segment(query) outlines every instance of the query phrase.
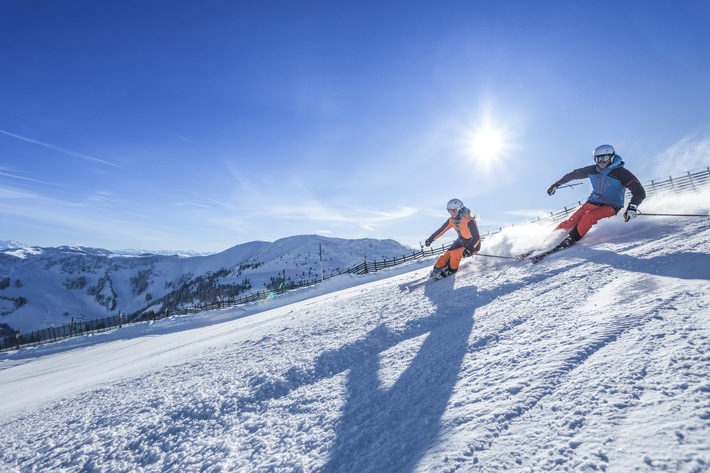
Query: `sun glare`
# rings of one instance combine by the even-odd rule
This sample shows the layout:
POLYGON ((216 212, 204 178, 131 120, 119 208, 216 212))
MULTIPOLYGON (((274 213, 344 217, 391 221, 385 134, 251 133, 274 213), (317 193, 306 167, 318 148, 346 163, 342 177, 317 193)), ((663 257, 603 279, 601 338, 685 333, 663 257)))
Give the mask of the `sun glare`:
POLYGON ((485 123, 476 128, 472 128, 468 134, 467 143, 467 153, 473 163, 485 171, 491 171, 505 160, 511 149, 510 137, 508 133, 502 128, 489 123, 485 123))
POLYGON ((504 139, 500 131, 490 127, 486 127, 476 132, 473 136, 471 145, 473 154, 476 159, 480 161, 489 161, 500 157, 504 146, 504 139))

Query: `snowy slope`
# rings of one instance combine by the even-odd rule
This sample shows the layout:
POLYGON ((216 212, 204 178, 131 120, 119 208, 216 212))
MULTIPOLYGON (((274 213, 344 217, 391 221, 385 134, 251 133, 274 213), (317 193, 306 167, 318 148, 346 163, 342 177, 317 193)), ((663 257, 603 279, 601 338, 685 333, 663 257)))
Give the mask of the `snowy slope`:
MULTIPOLYGON (((348 277, 241 308, 171 319, 0 355, 0 463, 9 471, 85 471, 396 472, 663 471, 702 472, 710 470, 710 219, 641 218, 626 224, 619 218, 600 223, 581 243, 534 266, 483 257, 468 259, 456 277, 406 289, 427 272, 432 260, 362 278, 348 277)), ((510 250, 538 230, 519 227, 487 240, 483 252, 510 250)))

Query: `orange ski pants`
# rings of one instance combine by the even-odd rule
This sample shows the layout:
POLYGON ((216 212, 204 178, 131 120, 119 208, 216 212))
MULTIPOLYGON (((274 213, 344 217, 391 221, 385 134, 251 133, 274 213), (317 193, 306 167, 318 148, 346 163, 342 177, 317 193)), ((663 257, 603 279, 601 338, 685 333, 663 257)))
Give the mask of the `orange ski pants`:
POLYGON ((448 263, 450 269, 455 272, 457 271, 465 249, 464 247, 460 247, 453 250, 448 250, 439 257, 434 267, 438 269, 445 267, 448 263))
POLYGON ((602 219, 614 216, 617 212, 613 207, 602 205, 601 206, 586 202, 566 220, 559 224, 555 229, 562 229, 568 232, 576 227, 578 233, 581 238, 590 230, 592 226, 602 219))
MULTIPOLYGON (((454 272, 458 270, 463 254, 466 249, 462 244, 460 240, 456 240, 447 251, 440 256, 434 266, 437 269, 442 269, 448 264, 449 268, 454 272)), ((476 255, 480 249, 480 238, 473 248, 474 249, 468 248, 472 255, 476 255)))

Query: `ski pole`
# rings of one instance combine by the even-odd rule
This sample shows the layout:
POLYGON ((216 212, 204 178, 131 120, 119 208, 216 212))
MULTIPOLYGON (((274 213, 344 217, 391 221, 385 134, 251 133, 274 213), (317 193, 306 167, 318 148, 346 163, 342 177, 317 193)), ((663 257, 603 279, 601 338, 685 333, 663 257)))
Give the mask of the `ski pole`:
POLYGON ((559 186, 558 188, 571 187, 579 185, 583 185, 584 183, 585 182, 580 182, 578 183, 568 184, 559 186))
POLYGON ((659 216, 682 217, 710 217, 710 214, 683 214, 661 213, 643 213, 639 212, 638 216, 659 216))
POLYGON ((486 257, 498 258, 505 259, 517 259, 514 257, 502 256, 498 255, 494 255, 478 253, 475 255, 486 257))

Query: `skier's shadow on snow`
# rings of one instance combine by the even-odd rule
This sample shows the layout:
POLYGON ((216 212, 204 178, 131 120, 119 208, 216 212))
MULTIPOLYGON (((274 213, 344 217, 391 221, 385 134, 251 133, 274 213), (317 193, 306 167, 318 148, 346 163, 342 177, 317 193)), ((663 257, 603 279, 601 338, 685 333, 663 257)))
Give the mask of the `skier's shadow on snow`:
POLYGON ((605 263, 624 270, 683 279, 697 279, 710 280, 710 254, 693 252, 673 253, 647 258, 639 258, 610 251, 588 248, 589 260, 599 260, 605 263))
POLYGON ((366 339, 358 341, 362 348, 368 348, 366 355, 358 353, 360 359, 350 367, 346 385, 346 403, 336 431, 336 437, 328 462, 322 472, 411 472, 429 448, 434 445, 440 433, 442 417, 453 392, 464 357, 468 350, 467 344, 474 325, 473 311, 477 303, 477 289, 474 285, 453 290, 454 277, 425 286, 425 294, 437 307, 435 313, 413 324, 395 337, 400 341, 426 335, 414 358, 391 387, 383 387, 379 375, 381 369, 379 354, 397 344, 388 329, 381 325, 367 335, 366 339))

